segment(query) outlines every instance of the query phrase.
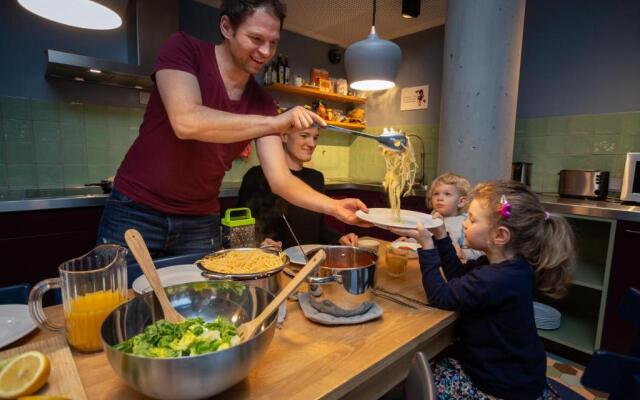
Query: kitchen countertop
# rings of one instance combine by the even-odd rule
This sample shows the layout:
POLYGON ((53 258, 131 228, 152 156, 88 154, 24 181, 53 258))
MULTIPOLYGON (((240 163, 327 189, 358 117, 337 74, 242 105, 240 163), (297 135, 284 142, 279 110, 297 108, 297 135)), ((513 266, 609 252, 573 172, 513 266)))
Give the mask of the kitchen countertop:
MULTIPOLYGON (((63 189, 10 190, 0 191, 0 212, 10 212, 42 210, 64 208, 95 207, 104 206, 107 196, 98 187, 78 187, 63 189)), ((601 201, 582 199, 561 198, 557 194, 540 194, 540 200, 550 212, 640 222, 640 205, 629 205, 613 200, 601 201)), ((326 179, 325 189, 329 190, 364 190, 380 192, 385 191, 379 182, 349 179, 326 179)), ((236 197, 238 193, 240 182, 224 182, 221 187, 220 198, 236 197)), ((426 191, 422 188, 416 188, 412 194, 416 196, 424 196, 426 191)))

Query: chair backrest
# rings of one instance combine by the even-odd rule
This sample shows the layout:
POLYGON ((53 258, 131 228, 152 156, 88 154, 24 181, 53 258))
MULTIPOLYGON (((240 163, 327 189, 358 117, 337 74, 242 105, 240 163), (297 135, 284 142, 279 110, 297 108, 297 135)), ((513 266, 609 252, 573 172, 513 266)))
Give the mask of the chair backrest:
POLYGON ((433 374, 429 365, 429 361, 424 353, 420 352, 415 354, 412 360, 408 376, 405 382, 405 399, 410 400, 433 400, 437 398, 433 374))
POLYGON ((27 304, 31 287, 31 285, 27 283, 21 284, 10 286, 0 288, 0 304, 27 304))
POLYGON ((630 399, 636 400, 640 398, 640 310, 640 291, 634 288, 630 288, 623 297, 619 309, 623 317, 637 327, 636 337, 628 355, 623 355, 601 350, 597 350, 591 358, 581 379, 581 383, 586 387, 598 390, 609 394, 609 400, 630 399))

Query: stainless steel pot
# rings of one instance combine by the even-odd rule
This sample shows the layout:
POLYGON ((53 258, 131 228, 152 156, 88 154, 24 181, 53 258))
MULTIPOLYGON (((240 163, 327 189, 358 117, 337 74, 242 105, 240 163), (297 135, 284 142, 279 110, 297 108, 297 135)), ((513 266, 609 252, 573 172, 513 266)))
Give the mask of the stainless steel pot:
MULTIPOLYGON (((368 249, 348 246, 325 246, 321 247, 326 253, 326 260, 313 276, 307 279, 310 286, 310 301, 315 308, 320 310, 330 304, 334 305, 344 316, 353 315, 365 311, 363 307, 367 304, 373 304, 373 293, 376 262, 378 257, 376 252, 368 249)), ((311 258, 318 249, 308 252, 307 257, 311 258)))
MULTIPOLYGON (((205 268, 200 262, 196 262, 197 267, 202 271, 202 276, 208 279, 213 280, 241 281, 248 286, 262 288, 275 295, 279 293, 281 288, 280 279, 280 273, 284 267, 288 265, 290 261, 287 255, 283 253, 283 264, 271 270, 263 272, 248 274, 228 274, 211 271, 205 268)), ((232 251, 247 251, 260 250, 267 253, 276 255, 281 252, 270 248, 235 248, 229 249, 221 250, 211 254, 210 256, 221 256, 226 253, 232 251)))

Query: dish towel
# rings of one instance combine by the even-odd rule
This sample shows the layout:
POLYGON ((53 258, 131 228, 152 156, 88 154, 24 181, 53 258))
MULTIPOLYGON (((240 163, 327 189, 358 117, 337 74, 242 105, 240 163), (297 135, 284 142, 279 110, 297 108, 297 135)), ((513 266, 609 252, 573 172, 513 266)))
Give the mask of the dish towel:
POLYGON ((367 311, 361 314, 348 317, 340 317, 318 311, 315 307, 311 305, 308 292, 300 292, 298 295, 298 301, 305 317, 314 322, 325 325, 344 325, 357 324, 376 319, 382 316, 383 312, 382 308, 374 302, 367 311))

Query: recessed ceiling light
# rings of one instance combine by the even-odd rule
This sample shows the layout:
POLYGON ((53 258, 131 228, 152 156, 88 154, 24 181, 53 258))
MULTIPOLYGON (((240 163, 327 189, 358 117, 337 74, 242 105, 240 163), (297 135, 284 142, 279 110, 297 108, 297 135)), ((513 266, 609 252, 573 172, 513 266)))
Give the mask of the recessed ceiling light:
POLYGON ((420 15, 420 11, 421 7, 420 0, 402 0, 402 17, 407 18, 416 18, 420 15))
POLYGON ((63 24, 80 28, 99 30, 108 30, 117 28, 122 25, 122 19, 118 14, 109 8, 91 0, 17 0, 22 7, 35 14, 46 19, 63 24))
POLYGON ((101 74, 102 72, 101 70, 97 69, 95 69, 91 68, 90 70, 89 68, 89 72, 96 74, 101 74))

